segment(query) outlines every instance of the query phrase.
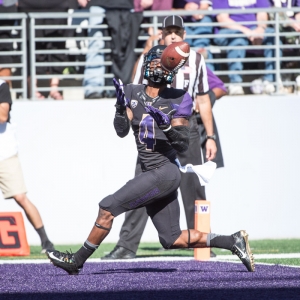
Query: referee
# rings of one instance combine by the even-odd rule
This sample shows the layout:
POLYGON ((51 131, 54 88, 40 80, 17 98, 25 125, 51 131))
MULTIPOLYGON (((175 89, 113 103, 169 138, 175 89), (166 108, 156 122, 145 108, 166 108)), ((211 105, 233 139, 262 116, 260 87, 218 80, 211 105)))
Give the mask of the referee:
MULTIPOLYGON (((208 69, 207 69, 202 55, 191 49, 189 58, 185 66, 179 69, 171 86, 175 88, 187 90, 194 100, 194 115, 189 119, 190 127, 190 138, 189 147, 186 152, 177 154, 182 166, 190 163, 194 165, 199 165, 203 163, 201 149, 201 143, 204 147, 205 160, 211 160, 215 159, 217 150, 216 141, 219 149, 219 142, 216 138, 216 126, 212 114, 212 110, 211 99, 213 104, 217 95, 217 99, 226 94, 226 89, 222 81, 208 69), (208 82, 208 74, 211 82, 214 82, 214 88, 218 87, 215 94, 210 89, 208 82), (205 133, 203 143, 199 137, 205 133)), ((120 238, 115 248, 101 259, 129 259, 135 257, 144 230, 147 222, 148 216, 144 207, 126 212, 125 219, 120 232, 120 238)), ((197 199, 206 200, 205 189, 200 184, 199 180, 196 174, 192 173, 182 173, 180 186, 187 222, 187 226, 190 230, 194 228, 194 201, 197 199)), ((166 46, 174 42, 184 41, 186 33, 184 29, 184 22, 180 16, 169 16, 164 19, 163 23, 162 40, 166 46)), ((147 83, 143 77, 144 71, 143 66, 144 54, 139 59, 133 84, 147 83)), ((142 171, 138 158, 135 172, 135 176, 139 175, 142 171)), ((218 166, 223 166, 222 154, 216 161, 218 166)), ((216 256, 212 251, 210 256, 216 256)))

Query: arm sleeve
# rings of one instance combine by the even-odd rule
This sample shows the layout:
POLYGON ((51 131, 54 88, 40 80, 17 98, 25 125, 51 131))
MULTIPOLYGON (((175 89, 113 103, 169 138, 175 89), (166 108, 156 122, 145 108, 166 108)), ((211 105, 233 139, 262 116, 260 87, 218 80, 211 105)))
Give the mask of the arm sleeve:
POLYGON ((164 131, 165 134, 172 146, 177 152, 182 153, 186 151, 187 151, 189 144, 190 131, 189 127, 185 126, 173 126, 175 127, 171 127, 168 131, 164 131))
POLYGON ((128 118, 126 110, 125 110, 123 114, 120 114, 116 112, 114 120, 114 127, 116 132, 118 136, 122 138, 126 136, 129 132, 130 128, 130 122, 128 118))
POLYGON ((1 116, 1 119, 5 120, 5 122, 10 122, 10 113, 9 113, 11 109, 12 101, 10 92, 8 84, 5 81, 1 80, 0 81, 0 103, 8 103, 9 105, 9 110, 7 116, 6 114, 6 110, 3 116, 1 116))
POLYGON ((8 84, 5 81, 1 80, 0 81, 0 103, 9 103, 11 107, 12 102, 11 95, 10 93, 8 84))

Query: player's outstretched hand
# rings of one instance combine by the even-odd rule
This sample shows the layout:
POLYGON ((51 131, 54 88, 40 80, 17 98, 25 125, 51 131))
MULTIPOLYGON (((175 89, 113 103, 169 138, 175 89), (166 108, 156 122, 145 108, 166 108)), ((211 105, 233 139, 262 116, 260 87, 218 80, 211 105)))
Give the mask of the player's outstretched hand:
POLYGON ((152 106, 149 105, 144 107, 148 114, 149 113, 156 122, 159 128, 163 130, 165 130, 169 128, 170 127, 173 114, 176 112, 176 109, 171 110, 168 114, 166 114, 160 110, 152 106))
POLYGON ((122 108, 125 109, 127 105, 128 107, 129 101, 125 96, 124 90, 123 88, 123 84, 121 80, 119 78, 119 82, 116 78, 113 78, 113 83, 115 87, 117 99, 116 105, 120 107, 118 108, 122 108))

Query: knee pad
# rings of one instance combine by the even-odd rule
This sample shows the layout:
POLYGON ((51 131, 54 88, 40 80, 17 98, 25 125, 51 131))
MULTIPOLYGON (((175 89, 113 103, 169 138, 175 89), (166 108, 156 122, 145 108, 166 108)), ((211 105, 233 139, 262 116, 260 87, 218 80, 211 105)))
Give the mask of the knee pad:
POLYGON ((106 197, 99 202, 99 207, 110 212, 111 212, 112 205, 114 201, 114 197, 111 195, 110 195, 106 197))

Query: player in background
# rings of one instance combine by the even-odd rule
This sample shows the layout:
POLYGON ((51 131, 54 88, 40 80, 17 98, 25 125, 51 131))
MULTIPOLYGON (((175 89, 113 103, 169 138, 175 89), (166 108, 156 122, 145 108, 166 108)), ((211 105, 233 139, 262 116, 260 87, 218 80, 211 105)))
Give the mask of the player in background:
POLYGON ((249 272, 254 270, 254 259, 250 249, 246 232, 242 230, 228 236, 202 232, 192 229, 180 230, 179 217, 180 211, 177 196, 177 190, 180 184, 181 176, 176 160, 177 154, 186 151, 189 145, 189 124, 188 120, 191 116, 193 103, 189 94, 183 90, 166 87, 174 78, 174 73, 163 69, 160 62, 160 58, 165 46, 159 45, 152 48, 145 57, 144 63, 145 69, 144 77, 148 80, 148 85, 138 84, 140 85, 129 84, 124 86, 115 79, 113 80, 116 90, 117 99, 114 126, 118 136, 124 137, 128 134, 131 126, 134 133, 137 148, 143 172, 128 182, 116 192, 100 201, 98 216, 87 239, 79 250, 75 253, 55 251, 47 251, 47 255, 54 266, 61 268, 71 275, 77 275, 86 261, 94 252, 110 232, 114 218, 127 211, 145 207, 158 233, 160 242, 165 249, 216 247, 230 250, 239 257, 249 272))

